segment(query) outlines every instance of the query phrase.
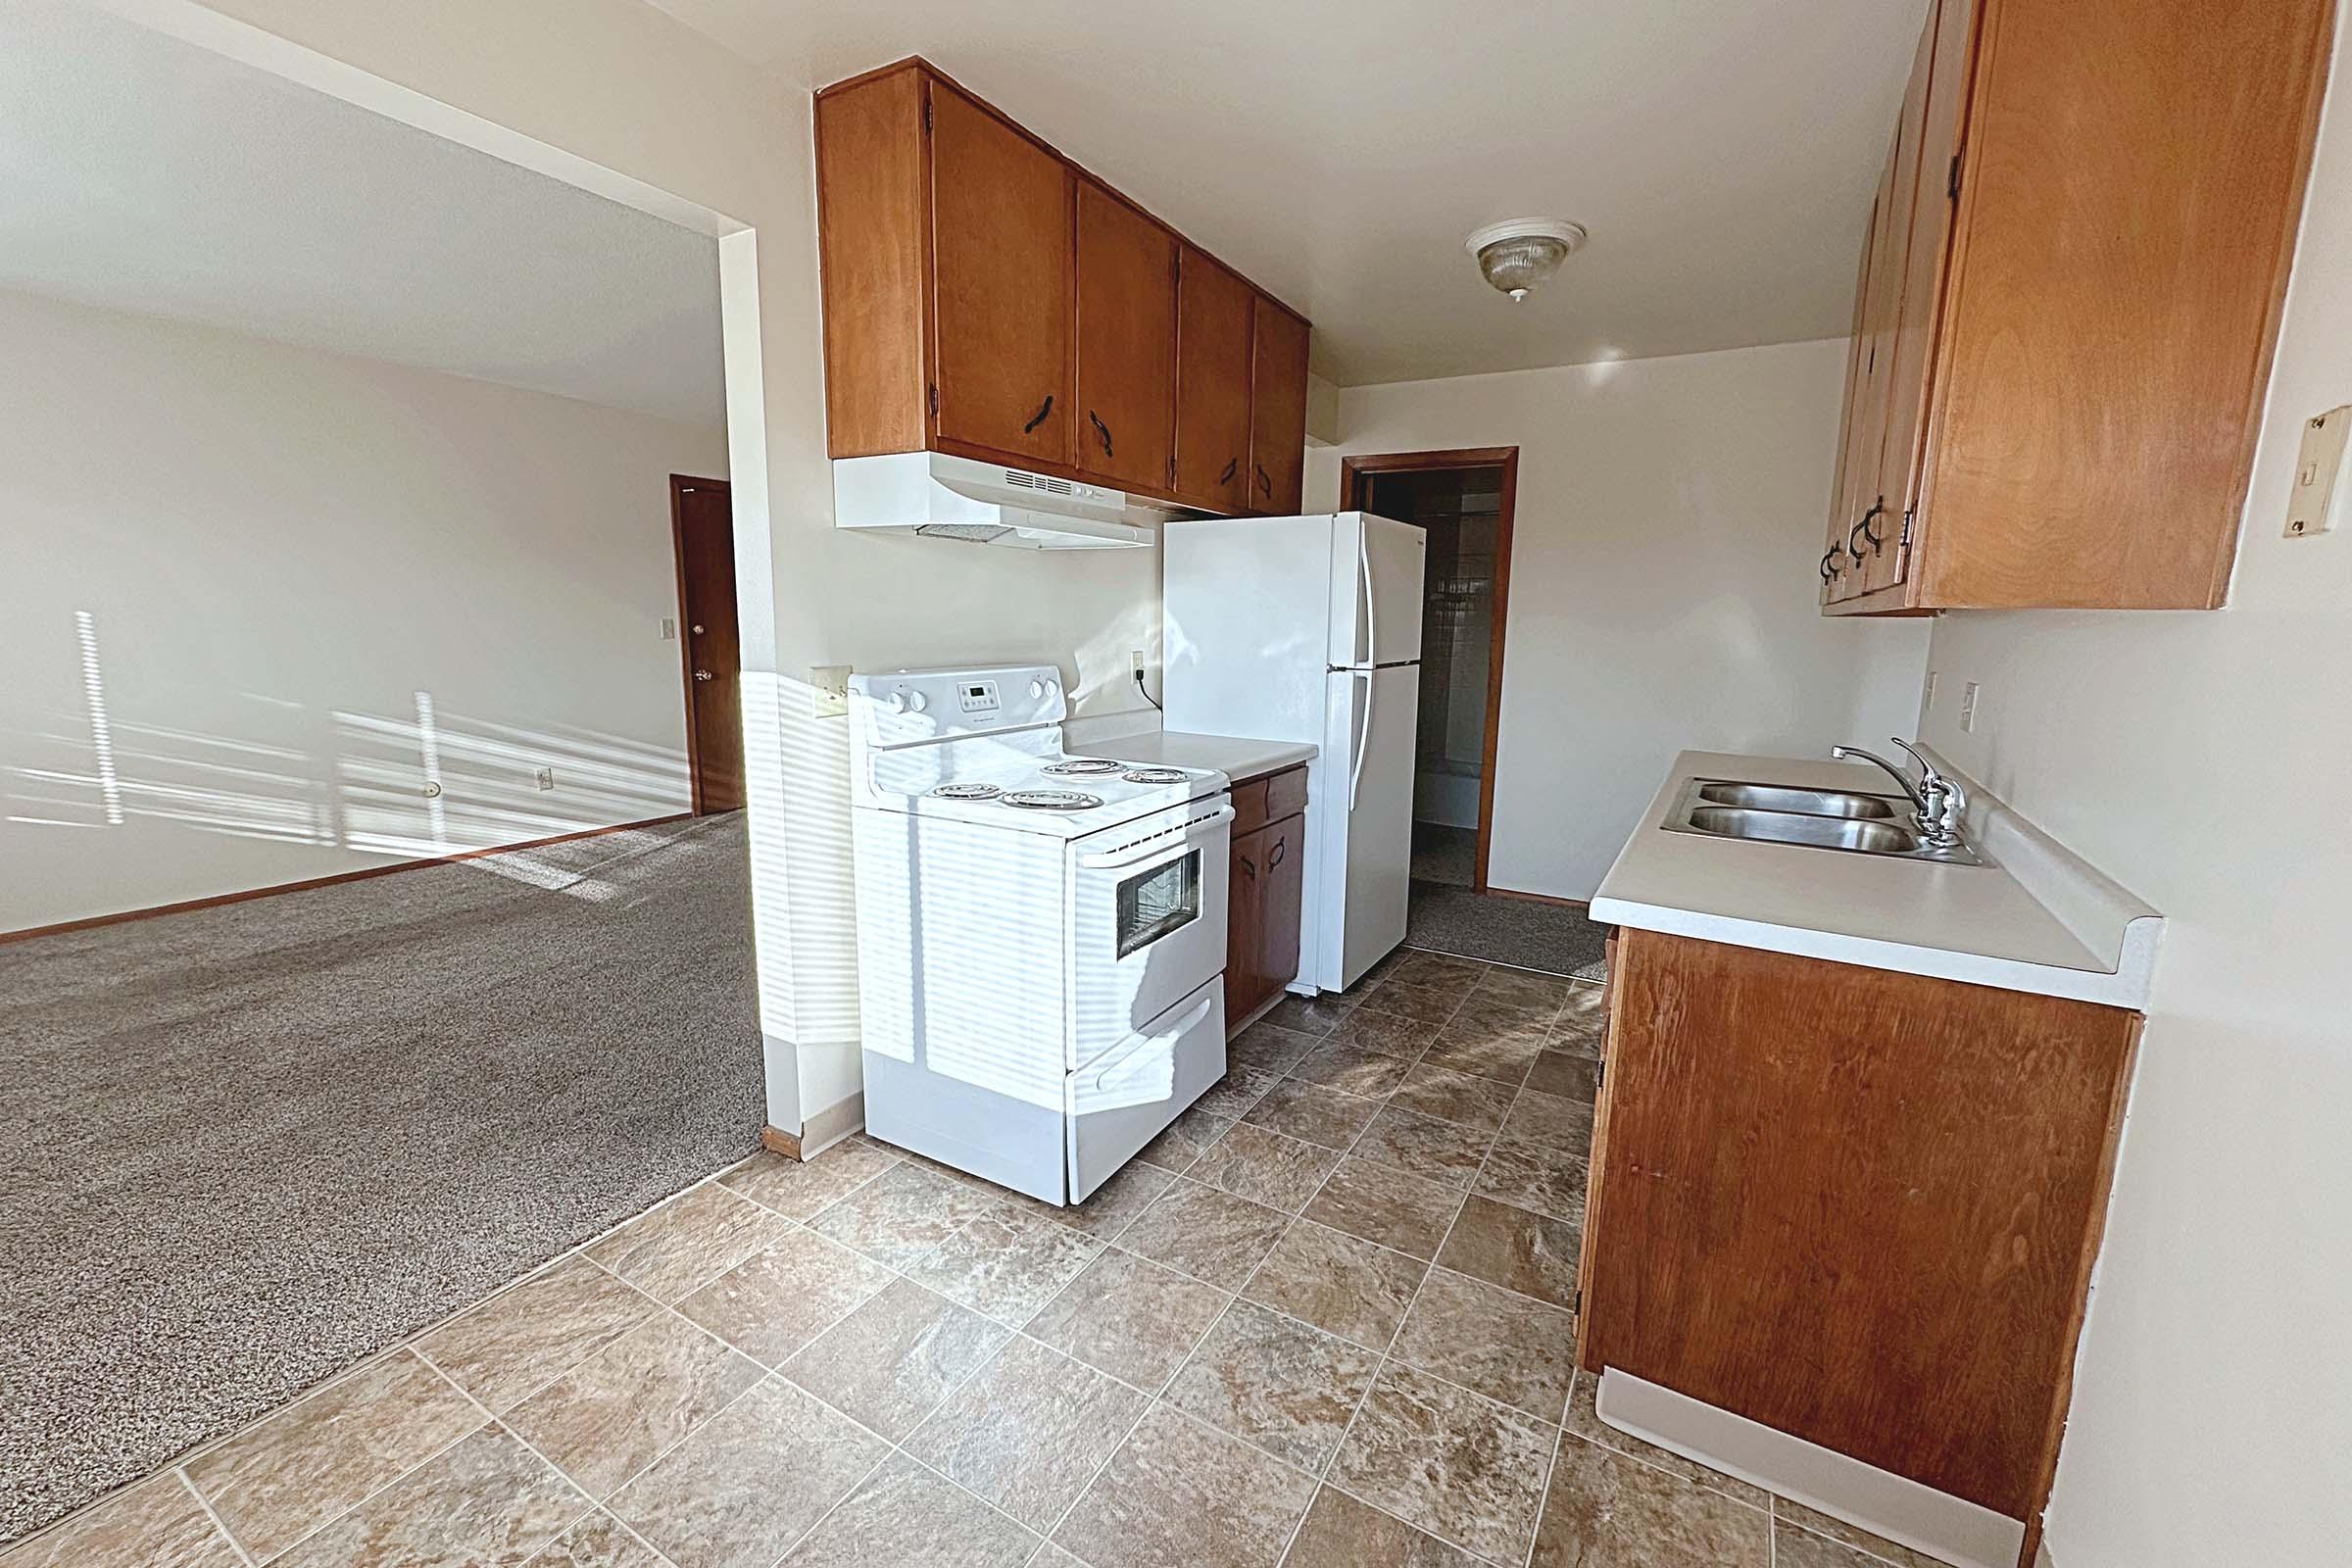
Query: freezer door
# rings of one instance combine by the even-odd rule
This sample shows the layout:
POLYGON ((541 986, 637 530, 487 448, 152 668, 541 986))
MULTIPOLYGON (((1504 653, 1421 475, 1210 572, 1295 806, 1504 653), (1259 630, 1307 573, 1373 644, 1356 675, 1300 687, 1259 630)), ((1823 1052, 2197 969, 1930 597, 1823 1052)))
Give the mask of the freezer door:
POLYGON ((1162 537, 1164 570, 1162 678, 1165 727, 1172 730, 1320 743, 1325 727, 1324 683, 1333 517, 1185 519, 1166 524, 1162 537))
POLYGON ((1334 519, 1329 617, 1332 629, 1328 662, 1334 667, 1354 668, 1405 662, 1420 660, 1426 534, 1420 527, 1365 514, 1346 512, 1334 519))
POLYGON ((1417 664, 1375 669, 1334 671, 1329 675, 1331 719, 1324 756, 1333 762, 1324 794, 1312 895, 1317 903, 1318 983, 1325 990, 1345 990, 1401 942, 1405 936, 1411 854, 1411 813, 1419 676, 1417 664))

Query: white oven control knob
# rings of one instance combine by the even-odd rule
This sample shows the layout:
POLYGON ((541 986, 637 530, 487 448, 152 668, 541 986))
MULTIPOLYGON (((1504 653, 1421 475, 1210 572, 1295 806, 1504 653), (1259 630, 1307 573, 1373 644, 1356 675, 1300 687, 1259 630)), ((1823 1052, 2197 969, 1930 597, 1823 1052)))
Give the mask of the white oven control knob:
POLYGON ((1048 683, 1041 680, 1033 680, 1029 685, 1028 694, 1032 700, 1042 700, 1046 696, 1049 689, 1048 683))
POLYGON ((906 694, 902 690, 895 690, 888 694, 887 702, 894 712, 905 713, 908 706, 906 694))
POLYGON ((906 707, 918 713, 924 711, 928 706, 928 699, 921 691, 915 691, 907 696, 906 700, 906 707))

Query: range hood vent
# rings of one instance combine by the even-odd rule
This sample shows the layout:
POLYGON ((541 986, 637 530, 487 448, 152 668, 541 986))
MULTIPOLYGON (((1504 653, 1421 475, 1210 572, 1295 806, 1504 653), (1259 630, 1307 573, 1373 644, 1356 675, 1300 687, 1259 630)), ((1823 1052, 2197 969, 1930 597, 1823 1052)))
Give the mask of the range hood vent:
POLYGON ((1156 524, 1195 514, 1112 489, 944 454, 920 452, 834 460, 833 472, 837 527, 911 532, 920 536, 1032 549, 1112 549, 1150 546, 1156 524))

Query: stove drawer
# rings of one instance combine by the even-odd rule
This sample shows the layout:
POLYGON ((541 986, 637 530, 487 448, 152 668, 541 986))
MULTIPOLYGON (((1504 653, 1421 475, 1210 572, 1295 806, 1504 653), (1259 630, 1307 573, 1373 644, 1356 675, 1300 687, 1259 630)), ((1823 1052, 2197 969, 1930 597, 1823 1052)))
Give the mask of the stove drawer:
POLYGON ((1068 1075, 1066 1132, 1070 1203, 1085 1200, 1226 1072, 1225 1026, 1221 979, 1213 979, 1149 1024, 1068 1075))

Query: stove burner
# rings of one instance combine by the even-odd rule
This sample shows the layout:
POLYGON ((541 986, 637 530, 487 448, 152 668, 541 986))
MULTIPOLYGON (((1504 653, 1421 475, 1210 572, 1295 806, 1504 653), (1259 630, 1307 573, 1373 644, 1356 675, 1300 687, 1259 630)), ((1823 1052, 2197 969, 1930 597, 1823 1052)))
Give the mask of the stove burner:
POLYGON ((1182 770, 1171 768, 1147 768, 1134 769, 1122 774, 1125 782, 1149 785, 1163 785, 1185 783, 1189 775, 1182 770))
POLYGON ((1101 807, 1103 803, 1101 797, 1073 790, 1049 789, 1015 791, 1003 794, 998 799, 1002 805, 1025 809, 1082 810, 1101 807))
POLYGON ((1072 759, 1044 766, 1041 771, 1050 775, 1095 775, 1117 772, 1127 764, 1116 761, 1099 759, 1072 759))
POLYGON ((932 789, 929 793, 934 797, 950 800, 978 801, 994 799, 1004 793, 999 785, 984 783, 960 783, 951 782, 932 789))

